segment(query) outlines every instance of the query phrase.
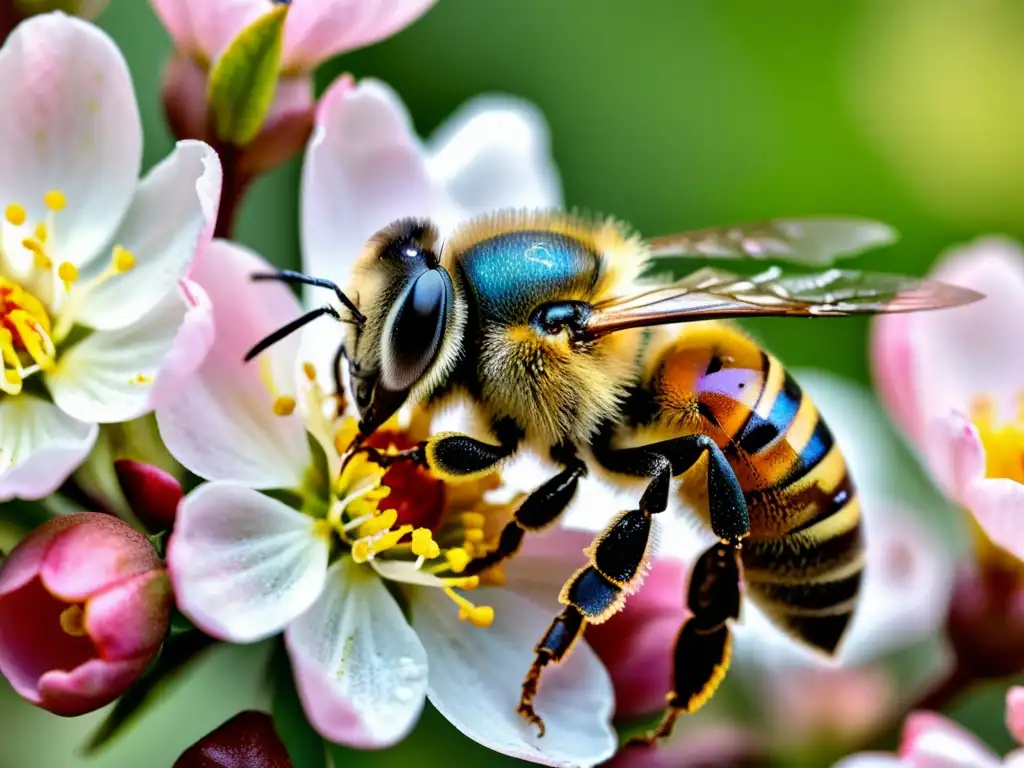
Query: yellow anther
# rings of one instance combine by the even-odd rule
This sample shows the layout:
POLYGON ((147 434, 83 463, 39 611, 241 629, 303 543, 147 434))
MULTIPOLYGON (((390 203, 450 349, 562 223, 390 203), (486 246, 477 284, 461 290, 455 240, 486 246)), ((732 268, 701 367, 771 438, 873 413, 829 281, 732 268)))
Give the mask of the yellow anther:
POLYGON ((10 203, 5 210, 5 217, 8 222, 16 226, 21 226, 25 222, 27 215, 24 207, 16 203, 10 203))
POLYGON ((375 538, 361 539, 353 545, 352 555, 356 562, 364 562, 374 556, 395 547, 401 539, 412 531, 412 525, 404 525, 396 529, 387 532, 375 538))
POLYGON ((370 537, 387 530, 393 527, 397 521, 398 511, 394 509, 389 509, 381 512, 371 519, 359 526, 357 533, 359 538, 363 538, 370 537))
POLYGON ((141 385, 149 384, 153 382, 153 378, 146 374, 140 372, 135 375, 131 380, 132 384, 141 385))
POLYGON ((479 543, 483 542, 485 538, 485 534, 483 530, 477 528, 466 530, 464 533, 466 541, 473 543, 479 543))
POLYGON ((504 572, 500 566, 493 566, 480 574, 481 583, 487 586, 503 586, 506 582, 506 577, 504 572))
POLYGON ((486 518, 483 514, 476 512, 464 512, 461 516, 463 526, 467 529, 481 529, 485 526, 486 518))
POLYGON ((22 240, 23 247, 35 253, 44 253, 44 246, 42 242, 33 237, 27 237, 22 240))
POLYGON ((44 203, 46 207, 52 211, 57 212, 61 211, 66 207, 67 201, 65 196, 60 190, 54 189, 47 191, 44 195, 44 203))
POLYGON ((445 554, 450 570, 455 573, 461 573, 468 565, 471 559, 470 555, 464 548, 456 547, 446 551, 445 554))
POLYGON ((64 282, 66 286, 70 287, 70 285, 78 280, 79 274, 76 266, 70 262, 64 261, 58 266, 58 277, 64 282))
POLYGON ((80 605, 75 604, 69 606, 61 612, 59 619, 60 625, 63 631, 69 635, 76 637, 80 637, 86 635, 84 623, 84 611, 80 605))
POLYGON ((123 273, 131 270, 135 265, 135 258, 133 254, 122 246, 118 245, 114 247, 112 257, 112 264, 115 271, 119 273, 123 273))
MULTIPOLYGON (((478 628, 489 628, 493 623, 495 616, 494 608, 490 606, 477 606, 468 611, 468 619, 472 625, 478 628)), ((460 610, 460 618, 462 618, 462 613, 460 610)))
POLYGON ((47 226, 44 222, 38 222, 34 228, 34 234, 37 239, 45 243, 48 238, 48 234, 49 234, 47 226))
POLYGON ((418 557, 423 557, 426 559, 432 559, 440 556, 440 547, 433 539, 432 532, 426 528, 418 528, 412 532, 411 543, 411 547, 412 553, 418 557))
POLYGON ((308 380, 312 381, 316 381, 316 370, 314 365, 309 362, 305 362, 302 366, 303 371, 308 380))
POLYGON ((472 576, 456 578, 445 578, 443 583, 447 586, 459 589, 472 590, 477 588, 480 584, 480 577, 476 575, 472 576))
POLYGON ((296 402, 293 396, 282 395, 275 398, 273 402, 272 407, 274 414, 278 416, 287 416, 292 414, 296 407, 296 402))
POLYGON ((39 251, 33 252, 33 263, 36 268, 42 271, 47 271, 52 269, 52 261, 46 253, 39 251))

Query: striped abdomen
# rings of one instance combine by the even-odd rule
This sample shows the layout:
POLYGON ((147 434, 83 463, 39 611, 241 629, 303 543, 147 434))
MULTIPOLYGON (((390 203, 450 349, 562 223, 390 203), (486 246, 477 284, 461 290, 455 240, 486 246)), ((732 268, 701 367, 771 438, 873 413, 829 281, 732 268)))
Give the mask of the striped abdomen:
MULTIPOLYGON (((836 648, 855 608, 864 562, 859 500, 840 450, 814 404, 778 361, 733 327, 717 325, 706 331, 683 334, 661 360, 658 390, 682 395, 680 384, 689 384, 691 401, 695 395, 700 429, 718 442, 736 473, 747 500, 752 532, 743 544, 744 580, 748 593, 777 625, 807 643, 831 654, 836 648)), ((662 406, 674 411, 673 397, 662 398, 662 406)))

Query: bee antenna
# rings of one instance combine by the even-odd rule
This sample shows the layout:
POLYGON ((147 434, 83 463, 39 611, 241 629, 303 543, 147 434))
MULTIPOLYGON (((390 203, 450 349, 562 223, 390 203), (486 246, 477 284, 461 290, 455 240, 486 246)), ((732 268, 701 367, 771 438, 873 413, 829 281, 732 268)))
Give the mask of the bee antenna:
MULTIPOLYGON (((354 324, 361 328, 366 324, 366 317, 361 313, 352 300, 348 298, 337 284, 327 279, 309 276, 302 273, 290 270, 280 270, 270 273, 255 273, 250 276, 253 281, 273 280, 291 284, 299 284, 330 289, 334 292, 339 301, 353 314, 354 324)), ((338 316, 336 319, 343 320, 338 316)))
POLYGON ((272 332, 258 342, 246 354, 244 359, 247 363, 269 347, 293 333, 314 320, 324 315, 329 315, 339 320, 341 319, 333 306, 326 305, 310 311, 272 332))

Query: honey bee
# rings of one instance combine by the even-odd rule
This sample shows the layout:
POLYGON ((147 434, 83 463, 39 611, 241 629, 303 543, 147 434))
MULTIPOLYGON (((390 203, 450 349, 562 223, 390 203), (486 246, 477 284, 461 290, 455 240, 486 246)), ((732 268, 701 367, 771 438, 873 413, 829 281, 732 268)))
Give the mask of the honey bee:
POLYGON ((287 271, 253 276, 330 288, 339 302, 313 310, 256 344, 246 359, 315 318, 327 314, 350 324, 333 370, 340 394, 346 361, 365 438, 410 401, 434 408, 458 398, 470 402, 482 434, 440 433, 396 456, 376 456, 382 462, 410 460, 451 481, 487 474, 524 448, 549 457, 562 469, 525 498, 488 552, 469 563, 465 574, 480 573, 517 554, 525 535, 551 526, 570 503, 588 469, 614 484, 639 485, 637 508, 618 513, 587 552, 589 562, 568 580, 559 597, 564 608, 535 647, 535 659, 524 679, 518 713, 545 732, 534 703, 544 667, 563 661, 587 625, 605 622, 640 587, 651 548, 653 517, 668 509, 674 492, 718 539, 695 562, 686 599, 689 612, 675 643, 672 688, 662 723, 642 741, 651 743, 669 734, 679 714, 695 711, 712 695, 727 671, 731 653, 730 622, 740 616, 741 588, 784 631, 815 650, 834 655, 857 603, 864 561, 860 501, 838 445, 813 404, 779 361, 728 320, 759 316, 828 317, 927 310, 962 305, 982 298, 973 291, 929 280, 825 267, 838 257, 891 241, 892 231, 876 222, 839 218, 773 220, 644 240, 617 221, 549 211, 502 211, 462 224, 442 242, 432 222, 407 218, 376 233, 358 256, 346 291, 325 280, 287 271), (810 274, 785 272, 776 265, 747 278, 717 267, 700 268, 680 280, 655 282, 643 275, 662 258, 688 255, 720 260, 778 259, 817 269, 810 274))

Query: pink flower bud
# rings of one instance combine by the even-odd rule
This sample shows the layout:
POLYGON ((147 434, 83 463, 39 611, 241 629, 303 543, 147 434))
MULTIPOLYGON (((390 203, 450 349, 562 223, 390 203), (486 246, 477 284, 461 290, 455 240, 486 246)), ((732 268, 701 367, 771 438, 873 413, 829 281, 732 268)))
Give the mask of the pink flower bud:
POLYGON ((627 601, 625 609, 603 624, 589 626, 586 631, 586 640, 599 656, 610 673, 616 693, 616 718, 627 719, 661 710, 671 686, 673 650, 677 634, 685 618, 684 604, 686 596, 688 565, 678 560, 662 558, 656 559, 640 590, 627 601))
POLYGON ((156 466, 121 458, 114 463, 116 473, 123 493, 133 513, 152 531, 168 530, 173 524, 178 505, 184 495, 180 483, 170 474, 156 466))
POLYGON ((171 589, 161 561, 145 536, 113 516, 96 513, 79 513, 53 518, 30 533, 11 553, 0 569, 0 671, 23 698, 62 717, 78 715, 103 707, 123 693, 145 669, 160 646, 167 630, 171 605, 171 589))
POLYGON ((174 764, 173 768, 291 768, 292 764, 283 743, 275 730, 271 717, 266 713, 250 710, 241 712, 202 738, 183 753, 174 764))

